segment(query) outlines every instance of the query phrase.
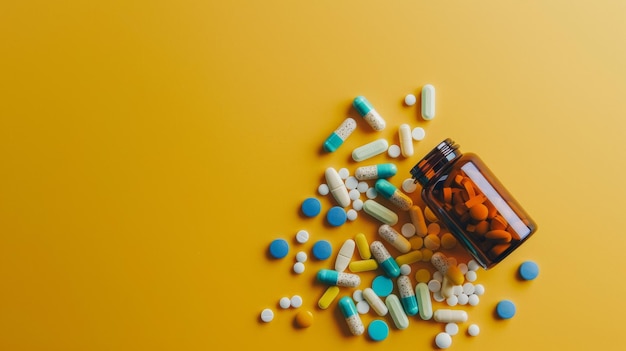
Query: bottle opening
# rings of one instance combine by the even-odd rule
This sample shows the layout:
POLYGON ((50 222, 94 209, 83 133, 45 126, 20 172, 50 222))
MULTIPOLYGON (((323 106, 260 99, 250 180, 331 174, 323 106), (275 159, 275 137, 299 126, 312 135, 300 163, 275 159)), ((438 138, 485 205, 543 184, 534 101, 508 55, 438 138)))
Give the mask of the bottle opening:
POLYGON ((451 139, 447 138, 439 144, 432 150, 413 167, 410 172, 414 180, 423 186, 431 179, 442 169, 449 164, 462 155, 458 150, 459 145, 454 143, 451 139))

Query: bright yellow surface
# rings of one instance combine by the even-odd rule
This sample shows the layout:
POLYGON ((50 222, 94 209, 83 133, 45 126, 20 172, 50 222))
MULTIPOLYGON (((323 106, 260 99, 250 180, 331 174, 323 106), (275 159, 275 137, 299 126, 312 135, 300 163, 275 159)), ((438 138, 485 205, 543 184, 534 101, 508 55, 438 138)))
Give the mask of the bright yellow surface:
MULTIPOLYGON (((413 318, 407 331, 394 330, 382 345, 349 335, 337 308, 319 312, 314 306, 325 289, 313 281, 316 270, 331 267, 333 262, 308 262, 303 276, 290 273, 296 251, 309 250, 314 240, 328 239, 338 246, 361 231, 373 241, 377 224, 365 215, 339 228, 328 228, 321 217, 306 219, 299 216, 300 201, 315 194, 327 166, 356 168, 348 159, 352 148, 381 136, 397 144, 397 127, 401 122, 425 128, 428 136, 416 145, 416 158, 396 160, 401 173, 392 179, 398 186, 414 163, 444 137, 454 138, 465 152, 477 152, 539 224, 539 232, 495 269, 478 274, 487 291, 478 306, 465 308, 482 333, 474 339, 465 335, 467 323, 453 339, 453 350, 619 349, 626 306, 624 213, 626 112, 626 3, 618 1, 131 1, 5 1, 0 7, 0 350, 231 350, 430 349, 442 325, 413 318), (319 152, 323 140, 348 115, 355 115, 349 104, 356 95, 366 95, 388 122, 388 128, 377 134, 360 121, 358 131, 333 155, 319 152), (428 123, 418 118, 418 108, 402 106, 403 95, 416 92, 428 82, 437 88, 437 117, 428 123), (315 316, 314 326, 301 331, 292 327, 296 310, 278 310, 279 297, 300 294, 315 316), (267 244, 276 237, 291 239, 303 227, 311 232, 313 241, 293 248, 287 258, 277 261, 266 258, 267 244), (517 265, 528 258, 540 263, 541 274, 534 282, 521 282, 514 277, 517 265), (503 297, 516 301, 518 313, 511 321, 494 320, 492 307, 503 297), (258 322, 261 309, 273 307, 276 318, 270 325, 258 322)), ((366 287, 374 273, 361 275, 366 287)), ((325 210, 334 202, 321 198, 325 210)))

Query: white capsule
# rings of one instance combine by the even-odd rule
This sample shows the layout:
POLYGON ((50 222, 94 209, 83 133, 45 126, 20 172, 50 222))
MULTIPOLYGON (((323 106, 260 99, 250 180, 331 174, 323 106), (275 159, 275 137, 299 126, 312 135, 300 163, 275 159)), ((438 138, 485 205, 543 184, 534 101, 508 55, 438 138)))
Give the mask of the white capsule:
POLYGON ((460 310, 443 309, 439 309, 434 312, 434 320, 438 322, 451 323, 451 322, 456 323, 462 323, 467 321, 468 317, 467 312, 460 310))
POLYGON ((338 172, 334 168, 330 167, 325 170, 325 177, 331 193, 339 205, 343 207, 346 207, 350 205, 350 198, 346 187, 338 172))
POLYGON ((387 307, 380 297, 370 288, 364 289, 362 294, 364 298, 375 312, 381 317, 387 315, 388 311, 387 307))
POLYGON ((388 149, 389 145, 386 139, 378 139, 367 144, 360 146, 353 150, 352 156, 353 160, 357 162, 362 161, 383 153, 388 149))
POLYGON ((432 120, 435 116, 435 89, 432 85, 428 84, 422 88, 422 109, 421 107, 422 117, 426 120, 432 120))
POLYGON ((400 142, 401 152, 404 157, 409 157, 413 156, 414 152, 412 135, 410 126, 407 124, 401 124, 399 128, 399 138, 400 142))

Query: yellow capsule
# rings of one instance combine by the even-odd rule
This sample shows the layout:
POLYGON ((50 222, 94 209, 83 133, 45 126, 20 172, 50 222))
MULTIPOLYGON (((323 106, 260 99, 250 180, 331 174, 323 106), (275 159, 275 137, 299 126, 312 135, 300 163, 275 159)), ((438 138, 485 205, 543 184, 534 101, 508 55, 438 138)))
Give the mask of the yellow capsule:
POLYGON ((361 259, 366 260, 371 258, 371 253, 370 249, 369 244, 366 237, 363 233, 359 233, 355 236, 355 240, 358 251, 361 258, 361 259))
POLYGON ((396 257, 396 263, 400 266, 404 264, 411 264, 422 260, 422 252, 418 250, 415 250, 410 252, 396 257))
POLYGON ((411 220, 416 229, 416 234, 420 237, 424 237, 427 233, 427 225, 425 221, 424 214, 422 210, 419 206, 415 205, 410 208, 409 212, 411 220))
POLYGON ((327 309, 334 300, 338 295, 341 289, 337 286, 329 286, 324 293, 320 298, 318 301, 318 307, 321 309, 327 309))
POLYGON ((350 262, 349 266, 349 270, 354 273, 368 271, 372 271, 377 269, 378 268, 378 264, 376 260, 374 259, 365 259, 367 260, 362 260, 354 261, 350 262))

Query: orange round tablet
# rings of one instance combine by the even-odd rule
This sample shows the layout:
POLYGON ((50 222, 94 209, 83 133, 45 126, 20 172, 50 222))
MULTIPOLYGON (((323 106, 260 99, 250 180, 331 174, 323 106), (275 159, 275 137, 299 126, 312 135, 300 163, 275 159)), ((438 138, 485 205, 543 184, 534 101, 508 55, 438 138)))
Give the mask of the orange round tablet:
POLYGON ((470 215, 474 220, 478 221, 482 221, 486 219, 488 215, 488 208, 484 204, 480 203, 473 205, 469 210, 470 215))
POLYGON ((313 323, 314 318, 312 312, 305 310, 301 310, 296 314, 295 319, 295 323, 298 327, 302 328, 306 328, 310 327, 313 323))

